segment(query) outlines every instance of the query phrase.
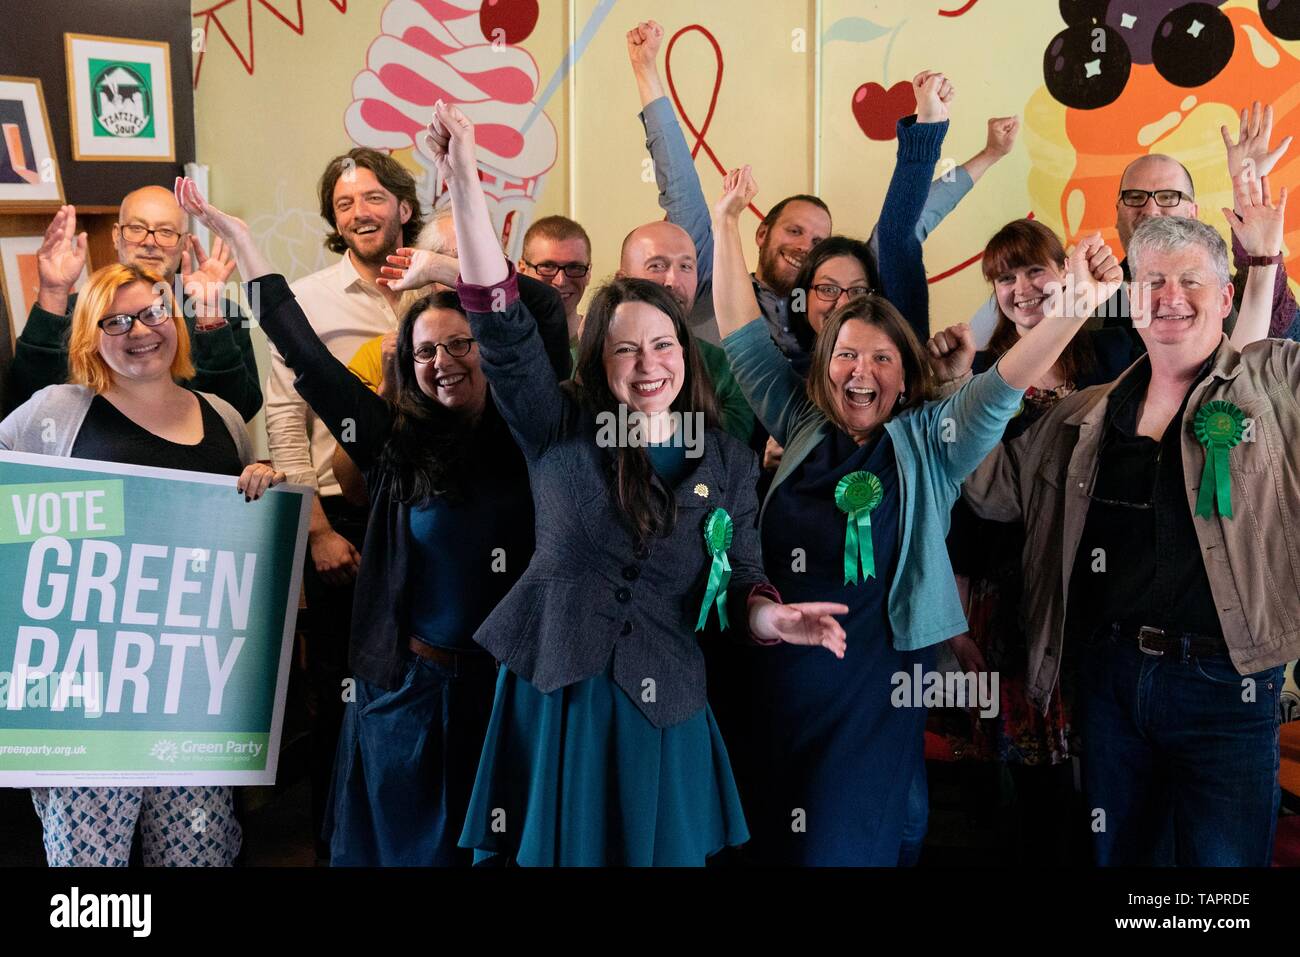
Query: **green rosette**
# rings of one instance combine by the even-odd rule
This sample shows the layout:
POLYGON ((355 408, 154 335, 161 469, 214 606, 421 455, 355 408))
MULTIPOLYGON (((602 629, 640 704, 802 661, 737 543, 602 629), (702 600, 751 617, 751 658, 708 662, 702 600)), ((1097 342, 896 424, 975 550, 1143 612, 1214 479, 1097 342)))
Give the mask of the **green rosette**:
POLYGON ((712 559, 706 588, 695 631, 702 631, 707 623, 711 606, 716 605, 720 628, 726 630, 729 626, 727 611, 727 590, 732 571, 727 554, 734 535, 734 522, 724 508, 714 508, 708 513, 703 531, 706 550, 712 559))
POLYGON ((835 502, 838 508, 847 514, 844 560, 844 584, 858 584, 860 573, 862 581, 875 576, 874 554, 871 533, 870 514, 880 503, 883 497, 883 488, 878 476, 861 469, 844 476, 837 485, 835 492, 835 502))
POLYGON ((1196 517, 1214 518, 1216 503, 1219 517, 1233 518, 1231 498, 1231 480, 1229 466, 1229 451, 1241 442, 1245 426, 1245 413, 1232 403, 1216 400, 1208 403, 1199 409, 1193 423, 1195 436, 1205 449, 1206 457, 1195 511, 1196 517))

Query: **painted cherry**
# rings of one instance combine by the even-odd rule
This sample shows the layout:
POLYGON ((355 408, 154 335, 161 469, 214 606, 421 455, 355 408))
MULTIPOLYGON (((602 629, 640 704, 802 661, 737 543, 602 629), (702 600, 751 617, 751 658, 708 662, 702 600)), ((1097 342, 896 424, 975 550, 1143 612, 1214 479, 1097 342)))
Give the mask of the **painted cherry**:
POLYGON ((491 42, 502 40, 507 46, 522 43, 533 31, 539 19, 539 8, 537 0, 484 0, 480 13, 480 27, 484 38, 491 42))
POLYGON ((856 90, 852 99, 852 110, 859 127, 870 140, 887 141, 895 138, 897 120, 916 112, 916 101, 911 82, 901 81, 886 90, 882 85, 874 82, 865 83, 856 90))

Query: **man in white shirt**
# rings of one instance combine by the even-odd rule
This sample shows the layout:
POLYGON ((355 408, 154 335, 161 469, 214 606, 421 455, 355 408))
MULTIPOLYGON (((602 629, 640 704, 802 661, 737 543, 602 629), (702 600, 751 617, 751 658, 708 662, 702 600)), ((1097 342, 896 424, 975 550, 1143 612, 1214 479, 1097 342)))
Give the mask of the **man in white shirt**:
MULTIPOLYGON (((354 581, 367 514, 344 500, 332 467, 335 439, 293 388, 294 373, 272 347, 272 366, 266 389, 266 424, 272 461, 291 481, 314 486, 319 493, 313 505, 304 582, 309 618, 309 656, 316 713, 312 731, 312 785, 313 823, 318 855, 322 856, 321 828, 342 711, 341 681, 348 675, 347 654, 354 581)), ((422 226, 414 178, 396 160, 373 149, 357 148, 330 161, 319 183, 320 213, 330 227, 326 248, 344 255, 337 263, 292 283, 292 289, 317 334, 335 357, 346 365, 365 341, 397 329, 397 293, 376 283, 387 256, 401 246, 413 246, 422 226)))

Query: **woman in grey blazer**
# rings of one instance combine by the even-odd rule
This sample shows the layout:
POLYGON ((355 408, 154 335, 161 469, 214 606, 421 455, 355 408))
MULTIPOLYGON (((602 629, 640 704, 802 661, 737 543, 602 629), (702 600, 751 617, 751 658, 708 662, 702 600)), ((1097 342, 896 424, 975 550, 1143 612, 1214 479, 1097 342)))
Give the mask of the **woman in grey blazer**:
POLYGON ((585 321, 576 386, 561 388, 550 374, 535 322, 518 297, 516 276, 495 238, 475 166, 473 127, 458 109, 438 103, 428 138, 452 197, 462 273, 459 288, 494 396, 529 465, 536 515, 536 551, 526 572, 474 635, 501 663, 493 711, 461 842, 482 860, 497 857, 528 865, 700 865, 708 855, 748 839, 727 753, 705 697, 705 669, 697 635, 720 624, 760 642, 820 645, 842 654, 843 631, 831 616, 843 606, 818 603, 783 606, 763 575, 755 528, 757 466, 752 452, 716 427, 716 412, 680 306, 659 286, 639 279, 612 283, 598 293, 585 321))

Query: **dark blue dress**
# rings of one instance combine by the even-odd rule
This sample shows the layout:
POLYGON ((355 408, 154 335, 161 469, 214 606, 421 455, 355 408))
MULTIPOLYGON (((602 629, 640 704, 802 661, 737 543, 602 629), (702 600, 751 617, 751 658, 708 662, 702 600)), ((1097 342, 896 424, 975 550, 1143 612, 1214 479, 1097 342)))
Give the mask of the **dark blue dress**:
POLYGON ((885 432, 862 447, 836 428, 778 488, 767 504, 762 531, 765 566, 785 602, 836 601, 851 608, 841 620, 847 635, 846 657, 839 660, 823 648, 786 645, 746 650, 749 693, 747 751, 742 782, 753 840, 746 853, 755 863, 789 865, 897 865, 903 836, 909 786, 922 764, 925 708, 892 706, 895 674, 912 675, 914 664, 928 670, 933 651, 895 651, 888 616, 888 594, 899 556, 899 481, 892 441, 885 432), (877 577, 842 585, 846 516, 833 501, 836 484, 848 473, 865 469, 880 478, 885 495, 870 517, 877 577))
MULTIPOLYGON (((475 863, 515 863, 526 866, 698 866, 722 848, 743 843, 749 837, 726 748, 711 709, 707 706, 681 723, 662 729, 653 727, 607 672, 545 694, 503 666, 497 680, 495 702, 460 846, 475 848, 475 863)), ((665 484, 672 488, 691 471, 682 447, 650 447, 651 463, 665 484)))

